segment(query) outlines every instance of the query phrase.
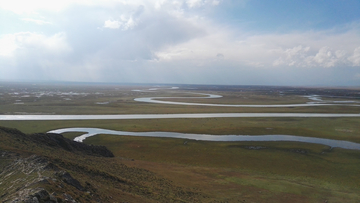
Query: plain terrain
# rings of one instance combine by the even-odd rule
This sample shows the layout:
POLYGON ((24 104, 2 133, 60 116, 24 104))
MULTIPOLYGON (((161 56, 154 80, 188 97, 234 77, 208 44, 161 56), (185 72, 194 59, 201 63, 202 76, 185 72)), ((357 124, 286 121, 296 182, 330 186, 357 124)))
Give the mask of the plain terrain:
MULTIPOLYGON (((360 150, 331 149, 327 146, 294 142, 211 142, 166 138, 152 138, 108 135, 99 135, 86 139, 85 143, 106 146, 115 154, 114 162, 131 167, 146 169, 160 177, 170 180, 174 185, 185 188, 192 188, 206 197, 201 201, 247 202, 360 202, 360 150)), ((320 95, 323 100, 360 102, 359 89, 274 87, 232 86, 184 86, 177 90, 161 90, 146 92, 137 92, 132 90, 147 90, 153 86, 96 86, 38 85, 30 86, 26 84, 2 84, 0 88, 0 114, 131 114, 162 113, 197 113, 258 112, 360 113, 360 107, 350 106, 299 107, 289 108, 251 108, 166 105, 134 102, 135 97, 162 97, 197 96, 187 92, 196 92, 222 95, 225 97, 214 99, 170 99, 168 100, 205 103, 244 104, 269 104, 304 103, 312 101, 303 96, 320 95)), ((54 129, 72 127, 93 127, 126 131, 159 131, 216 134, 220 135, 231 134, 250 135, 273 134, 284 134, 346 140, 360 143, 360 118, 209 118, 205 119, 172 119, 59 121, 0 121, 0 126, 16 128, 26 133, 46 132, 54 129)), ((73 138, 80 133, 64 133, 64 137, 73 138)))

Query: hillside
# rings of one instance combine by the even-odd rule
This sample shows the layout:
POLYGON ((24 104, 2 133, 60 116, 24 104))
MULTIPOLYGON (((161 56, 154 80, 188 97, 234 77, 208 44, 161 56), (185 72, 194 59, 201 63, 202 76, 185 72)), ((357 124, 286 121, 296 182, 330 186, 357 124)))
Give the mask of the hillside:
POLYGON ((134 167, 129 167, 119 162, 120 157, 114 157, 113 153, 105 147, 89 145, 72 141, 58 134, 25 134, 15 129, 0 127, 0 201, 3 202, 185 202, 195 202, 204 200, 205 197, 199 192, 192 189, 180 187, 168 180, 147 170, 134 167))

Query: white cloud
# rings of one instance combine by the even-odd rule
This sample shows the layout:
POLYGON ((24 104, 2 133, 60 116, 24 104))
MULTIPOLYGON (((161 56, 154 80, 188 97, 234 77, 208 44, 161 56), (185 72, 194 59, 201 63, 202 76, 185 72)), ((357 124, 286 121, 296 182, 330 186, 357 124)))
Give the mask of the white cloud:
POLYGON ((139 20, 141 16, 144 12, 144 6, 142 5, 137 5, 134 9, 134 11, 129 12, 120 16, 119 20, 106 20, 104 24, 104 28, 117 29, 128 30, 132 29, 137 25, 139 20))
POLYGON ((152 0, 150 1, 142 0, 85 0, 32 0, 0 0, 0 8, 6 9, 18 14, 31 13, 36 13, 39 11, 50 11, 59 12, 64 10, 70 7, 78 5, 83 6, 90 6, 111 9, 119 5, 128 6, 148 5, 154 8, 158 9, 165 6, 167 9, 171 8, 176 10, 180 8, 184 5, 186 5, 190 8, 195 8, 205 6, 215 6, 220 4, 221 0, 175 0, 177 1, 169 0, 152 0))
POLYGON ((239 65, 248 65, 256 67, 288 66, 297 67, 324 67, 326 68, 351 65, 356 66, 360 66, 360 47, 356 48, 356 44, 360 43, 360 39, 355 36, 356 32, 351 31, 337 34, 331 34, 323 31, 319 32, 309 32, 279 35, 262 35, 248 36, 244 35, 234 36, 229 30, 218 28, 216 26, 204 23, 204 27, 207 31, 208 35, 158 50, 155 54, 158 60, 171 61, 176 61, 187 60, 194 61, 198 64, 202 61, 206 64, 211 64, 214 58, 219 52, 227 56, 226 60, 239 65))
POLYGON ((19 14, 24 13, 32 13, 36 11, 37 10, 54 10, 56 11, 62 9, 67 6, 71 3, 71 0, 56 1, 38 0, 26 1, 28 0, 13 0, 9 1, 5 0, 1 0, 0 3, 0 7, 4 9, 10 10, 14 12, 19 14))
POLYGON ((130 18, 124 21, 122 28, 122 30, 126 30, 133 29, 137 24, 138 23, 134 21, 132 17, 130 17, 130 18))
POLYGON ((351 61, 353 66, 360 66, 360 47, 357 47, 354 51, 352 56, 348 57, 348 60, 351 61))
POLYGON ((337 61, 338 61, 333 52, 329 47, 322 47, 317 54, 313 57, 313 61, 317 63, 322 66, 327 67, 334 67, 337 61))
POLYGON ((13 56, 14 51, 17 49, 17 44, 15 42, 15 36, 13 35, 5 35, 0 38, 0 56, 10 57, 13 56))
POLYGON ((115 21, 111 20, 107 20, 106 22, 105 20, 104 27, 106 28, 115 29, 119 29, 121 27, 122 23, 122 22, 117 21, 113 20, 115 21))
POLYGON ((202 0, 187 0, 186 3, 190 8, 194 7, 198 7, 204 4, 204 1, 202 0))
POLYGON ((275 66, 283 65, 305 67, 323 67, 327 68, 339 66, 344 66, 348 65, 353 66, 360 66, 360 48, 356 48, 353 55, 350 56, 347 51, 343 50, 339 50, 333 51, 330 47, 326 46, 321 48, 313 54, 309 52, 310 47, 302 48, 302 45, 289 49, 280 54, 287 56, 285 57, 281 57, 275 60, 273 64, 275 66))
POLYGON ((31 22, 41 25, 48 24, 53 24, 50 22, 46 21, 37 19, 27 18, 23 18, 22 20, 24 21, 31 22))
POLYGON ((323 67, 333 67, 338 64, 345 63, 344 58, 345 60, 345 51, 343 50, 332 51, 329 47, 326 46, 321 48, 313 55, 310 51, 310 47, 303 47, 300 45, 293 48, 285 50, 282 54, 287 56, 285 57, 281 57, 275 60, 273 64, 274 66, 285 65, 291 66, 308 67, 320 66, 323 67))
POLYGON ((216 6, 220 4, 220 0, 213 0, 212 3, 212 5, 216 5, 216 6))
POLYGON ((52 36, 46 36, 42 34, 29 32, 19 32, 21 33, 10 34, 1 36, 0 41, 0 55, 9 57, 14 56, 18 52, 23 52, 21 53, 30 52, 28 53, 34 52, 38 52, 56 54, 60 54, 71 51, 71 49, 66 40, 66 33, 59 33, 52 36))
POLYGON ((285 64, 289 66, 297 66, 306 61, 307 56, 307 52, 309 52, 310 48, 311 47, 304 47, 304 48, 300 45, 289 49, 287 49, 284 51, 279 51, 277 52, 281 54, 286 56, 285 57, 281 57, 275 60, 273 63, 274 66, 283 65, 285 64))
POLYGON ((109 0, 75 1, 65 0, 51 4, 47 1, 34 0, 32 5, 27 8, 29 0, 22 4, 19 0, 7 1, 9 5, 0 0, 0 7, 9 9, 21 14, 15 18, 21 19, 18 31, 24 27, 24 31, 0 36, 0 57, 15 61, 11 67, 21 70, 33 69, 43 73, 47 76, 69 78, 69 71, 74 79, 79 78, 97 80, 111 78, 115 81, 118 74, 125 80, 134 76, 143 79, 151 78, 146 74, 151 74, 160 80, 162 75, 168 78, 187 78, 191 76, 193 82, 197 76, 204 83, 209 76, 215 80, 221 76, 226 83, 228 77, 236 81, 236 74, 243 74, 243 79, 252 80, 244 74, 271 73, 275 75, 276 70, 284 70, 301 72, 334 70, 338 67, 349 67, 355 69, 360 66, 360 49, 359 26, 350 27, 342 29, 334 28, 330 30, 314 31, 290 32, 283 34, 273 33, 257 34, 253 32, 220 24, 209 10, 223 7, 216 7, 223 1, 217 0, 109 0), (40 24, 49 24, 51 20, 52 26, 37 26, 29 22, 40 24), (26 28, 38 32, 27 32, 26 28), (206 77, 199 77, 202 72, 206 77), (21 8, 15 5, 25 5, 21 8), (95 29, 99 27, 104 29, 95 29))
POLYGON ((0 36, 0 47, 4 46, 3 41, 6 40, 7 45, 5 49, 1 51, 0 59, 1 65, 4 69, 0 71, 2 78, 20 78, 28 80, 31 79, 43 79, 47 78, 56 79, 59 77, 67 75, 70 73, 68 57, 72 51, 72 48, 68 45, 67 38, 65 33, 59 33, 49 36, 39 33, 24 32, 0 36))
POLYGON ((134 28, 137 24, 137 23, 132 17, 126 18, 125 16, 121 16, 120 20, 109 20, 105 21, 104 25, 103 27, 105 28, 116 29, 129 30, 134 28))
POLYGON ((219 5, 220 1, 221 0, 186 0, 185 3, 186 3, 188 7, 193 8, 200 7, 206 5, 210 5, 215 6, 219 5))
MULTIPOLYGON (((31 13, 35 13, 39 11, 53 11, 58 12, 75 5, 91 6, 95 6, 106 7, 110 8, 120 3, 123 4, 129 4, 130 0, 129 1, 115 0, 90 0, 92 1, 86 0, 30 0, 32 1, 26 0, 0 0, 0 8, 12 11, 18 14, 31 13)), ((136 2, 135 0, 132 2, 136 2)))
MULTIPOLYGON (((243 66, 265 67, 269 68, 281 66, 304 67, 332 67, 349 64, 359 67, 359 52, 355 45, 360 43, 358 36, 358 30, 339 33, 330 30, 317 32, 313 31, 298 33, 251 35, 232 30, 228 27, 223 27, 202 16, 194 15, 187 13, 184 7, 193 8, 218 5, 221 1, 217 0, 180 0, 176 1, 162 0, 152 1, 132 0, 108 0, 103 2, 94 0, 90 2, 84 1, 67 1, 60 3, 62 8, 69 7, 69 5, 101 5, 102 8, 90 8, 100 10, 106 7, 102 12, 106 11, 106 15, 100 15, 97 20, 101 21, 103 28, 125 30, 129 31, 129 35, 121 34, 111 35, 112 39, 103 39, 101 33, 90 33, 79 29, 71 30, 72 43, 77 43, 78 50, 84 50, 88 52, 100 53, 108 57, 113 56, 117 59, 131 59, 142 58, 148 60, 164 61, 169 62, 189 61, 195 64, 209 65, 215 60, 219 61, 216 56, 220 53, 225 56, 222 61, 243 66), (84 47, 92 46, 93 41, 99 41, 93 50, 84 47), (116 9, 109 9, 109 5, 117 5, 116 9), (116 58, 113 53, 118 53, 116 58), (98 39, 102 39, 101 44, 98 39), (81 40, 74 40, 80 38, 81 40)), ((19 43, 7 43, 6 48, 0 48, 0 54, 5 55, 10 55, 19 47, 19 43)), ((43 23, 32 18, 22 18, 27 21, 43 23)), ((77 22, 76 26, 84 26, 81 22, 77 22)), ((44 43, 38 40, 39 46, 44 43)), ((93 23, 94 28, 100 26, 93 23)), ((91 25, 90 20, 86 25, 91 25)), ((47 7, 45 2, 43 8, 47 7)))

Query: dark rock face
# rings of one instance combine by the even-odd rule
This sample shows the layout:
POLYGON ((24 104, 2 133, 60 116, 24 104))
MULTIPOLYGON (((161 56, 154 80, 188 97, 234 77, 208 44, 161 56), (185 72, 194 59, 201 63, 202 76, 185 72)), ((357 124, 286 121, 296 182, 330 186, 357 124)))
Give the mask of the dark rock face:
POLYGON ((84 189, 81 185, 78 180, 74 179, 68 172, 64 171, 61 171, 56 174, 61 180, 67 184, 74 186, 76 188, 81 191, 84 191, 84 189))
POLYGON ((1 130, 7 133, 15 135, 24 135, 22 132, 16 129, 12 128, 7 128, 0 126, 0 130, 1 130))
POLYGON ((28 203, 58 203, 57 199, 46 191, 46 190, 42 188, 38 188, 38 191, 31 195, 27 197, 27 199, 23 202, 28 203))
POLYGON ((49 133, 45 133, 47 134, 35 134, 29 135, 32 139, 38 142, 42 143, 51 147, 59 147, 72 152, 76 152, 76 151, 84 153, 88 155, 96 156, 109 157, 114 157, 113 153, 104 146, 99 146, 89 145, 82 143, 76 142, 66 138, 59 134, 49 133))
POLYGON ((64 137, 60 134, 48 133, 39 133, 35 134, 27 135, 16 129, 0 127, 0 131, 2 131, 9 134, 19 141, 24 140, 47 146, 54 148, 61 148, 67 151, 73 152, 77 152, 82 153, 87 155, 105 157, 114 157, 113 153, 104 146, 99 146, 89 145, 71 140, 64 137))
MULTIPOLYGON (((69 202, 76 203, 76 201, 69 195, 65 193, 63 194, 64 198, 57 198, 51 194, 46 190, 42 188, 36 188, 35 190, 34 188, 33 194, 31 194, 24 198, 24 200, 19 200, 20 202, 29 203, 50 203, 69 202)), ((17 200, 13 201, 16 202, 17 200)))

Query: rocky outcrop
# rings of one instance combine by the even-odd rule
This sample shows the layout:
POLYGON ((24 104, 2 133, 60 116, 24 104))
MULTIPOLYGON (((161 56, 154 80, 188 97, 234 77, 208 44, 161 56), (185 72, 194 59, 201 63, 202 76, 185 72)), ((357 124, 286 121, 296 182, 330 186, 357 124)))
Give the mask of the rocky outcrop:
MULTIPOLYGON (((27 194, 24 198, 24 200, 19 200, 27 203, 57 203, 62 202, 64 201, 60 198, 57 198, 51 194, 49 194, 49 192, 43 188, 35 188, 37 189, 30 190, 29 194, 27 194)), ((16 199, 15 202, 17 201, 16 199)))
POLYGON ((27 135, 16 129, 0 127, 0 131, 10 134, 20 141, 27 141, 46 146, 53 148, 60 148, 71 152, 80 153, 93 156, 108 157, 114 157, 113 153, 104 146, 99 146, 89 145, 71 140, 64 137, 60 134, 48 133, 40 133, 27 135))
POLYGON ((65 183, 70 185, 74 187, 79 190, 84 191, 84 189, 81 185, 78 180, 74 179, 68 172, 64 171, 60 171, 56 173, 56 175, 59 179, 65 183))
POLYGON ((89 145, 71 140, 63 137, 61 134, 47 133, 40 133, 42 134, 37 134, 27 135, 36 142, 52 147, 58 147, 66 150, 72 152, 78 152, 83 153, 89 155, 95 156, 110 157, 114 157, 113 153, 104 146, 99 146, 89 145))
POLYGON ((46 158, 35 155, 30 156, 25 158, 16 153, 4 151, 0 151, 0 159, 1 163, 7 162, 9 164, 1 166, 0 181, 0 198, 1 202, 11 202, 40 203, 76 202, 70 195, 65 193, 61 196, 56 196, 40 186, 50 186, 52 182, 58 185, 67 184, 78 190, 84 191, 84 189, 81 185, 78 180, 74 179, 68 172, 60 170, 60 169, 48 161, 46 158))
POLYGON ((98 157, 114 157, 113 153, 103 146, 94 146, 76 142, 68 139, 59 134, 49 134, 43 133, 27 135, 15 129, 0 127, 0 143, 2 146, 0 149, 0 202, 19 202, 36 203, 77 202, 73 197, 79 198, 79 196, 87 198, 97 196, 86 189, 91 186, 83 187, 80 182, 76 179, 67 171, 61 168, 61 164, 70 164, 60 159, 56 159, 50 158, 49 153, 53 153, 59 155, 64 154, 64 158, 71 156, 87 157, 86 155, 98 157), (37 155, 33 152, 37 152, 43 155, 37 155), (10 152, 6 149, 15 150, 10 152))
POLYGON ((199 198, 203 198, 197 191, 185 189, 181 187, 174 185, 168 180, 144 169, 126 166, 118 158, 107 158, 113 156, 111 152, 104 147, 90 146, 83 143, 79 143, 69 140, 58 134, 41 134, 26 135, 15 129, 4 128, 0 127, 0 202, 4 203, 13 202, 60 202, 87 202, 91 203, 106 202, 199 202, 199 198))

